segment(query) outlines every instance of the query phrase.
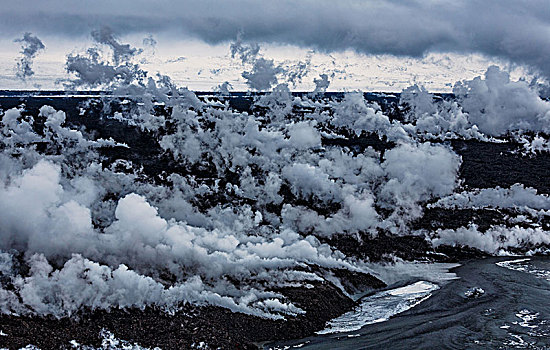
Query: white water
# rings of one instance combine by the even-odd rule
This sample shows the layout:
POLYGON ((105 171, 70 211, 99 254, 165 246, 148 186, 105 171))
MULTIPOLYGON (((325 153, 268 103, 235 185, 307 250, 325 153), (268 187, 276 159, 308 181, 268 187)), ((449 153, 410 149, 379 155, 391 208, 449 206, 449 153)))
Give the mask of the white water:
MULTIPOLYGON (((516 312, 514 321, 504 323, 500 328, 506 330, 511 338, 503 345, 515 348, 537 348, 533 339, 547 339, 550 335, 550 320, 541 318, 539 312, 533 311, 537 309, 537 305, 530 305, 529 308, 522 309, 516 312)), ((546 280, 550 281, 550 270, 539 267, 543 262, 539 261, 535 261, 531 258, 522 258, 498 262, 495 265, 515 271, 527 273, 546 280)))
POLYGON ((512 260, 508 261, 504 261, 496 263, 496 265, 513 270, 532 274, 539 278, 545 279, 550 281, 550 270, 543 268, 538 267, 536 263, 533 262, 531 258, 522 258, 520 259, 512 260))
POLYGON ((319 334, 325 334, 356 331, 369 324, 387 321, 391 317, 410 309, 429 298, 435 290, 439 289, 439 286, 433 283, 425 281, 420 281, 406 286, 380 292, 362 299, 360 305, 353 310, 344 314, 341 316, 328 322, 327 327, 323 330, 316 333, 319 334))

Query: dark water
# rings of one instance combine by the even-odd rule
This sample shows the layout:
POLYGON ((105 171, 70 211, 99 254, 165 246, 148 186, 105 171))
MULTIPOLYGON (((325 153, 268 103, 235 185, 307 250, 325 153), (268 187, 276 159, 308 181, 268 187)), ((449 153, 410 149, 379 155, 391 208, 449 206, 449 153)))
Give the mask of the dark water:
POLYGON ((368 325, 358 331, 318 336, 286 343, 272 344, 266 347, 276 349, 401 349, 509 349, 513 348, 550 349, 550 262, 550 258, 532 258, 528 261, 510 264, 513 269, 497 266, 497 262, 515 260, 511 258, 490 258, 484 260, 467 263, 453 271, 461 278, 450 282, 433 292, 431 297, 414 308, 393 317, 385 322, 368 325), (464 293, 473 287, 481 288, 486 292, 480 296, 468 298, 464 293))

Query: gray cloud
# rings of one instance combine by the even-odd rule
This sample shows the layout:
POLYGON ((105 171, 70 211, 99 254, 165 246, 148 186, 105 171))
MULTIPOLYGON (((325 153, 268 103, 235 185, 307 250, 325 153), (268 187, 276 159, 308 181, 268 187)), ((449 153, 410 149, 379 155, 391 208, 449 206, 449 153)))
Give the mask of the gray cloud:
POLYGON ((18 59, 17 66, 16 76, 23 80, 35 74, 32 68, 33 61, 39 51, 45 49, 45 47, 41 40, 37 37, 26 31, 21 39, 16 39, 13 41, 21 43, 21 57, 18 59))
POLYGON ((0 29, 5 32, 27 30, 63 36, 87 35, 91 30, 107 25, 120 35, 131 33, 169 33, 171 38, 194 36, 209 43, 229 42, 242 32, 243 40, 297 45, 329 52, 350 49, 364 53, 401 55, 417 57, 431 51, 474 52, 505 59, 515 63, 528 65, 550 77, 550 9, 547 0, 533 0, 526 2, 511 0, 488 1, 481 0, 450 1, 446 0, 404 1, 390 0, 368 1, 351 0, 333 1, 306 0, 298 2, 289 0, 262 2, 250 0, 228 0, 223 2, 212 0, 170 2, 166 1, 122 0, 114 3, 104 0, 97 0, 92 8, 84 1, 55 0, 47 2, 34 1, 33 5, 3 1, 0 17, 0 29))
POLYGON ((94 40, 98 43, 106 45, 110 47, 113 51, 113 56, 116 65, 123 61, 127 60, 141 51, 132 47, 128 44, 121 44, 117 39, 114 34, 112 29, 108 26, 104 26, 99 29, 92 31, 91 35, 94 40))

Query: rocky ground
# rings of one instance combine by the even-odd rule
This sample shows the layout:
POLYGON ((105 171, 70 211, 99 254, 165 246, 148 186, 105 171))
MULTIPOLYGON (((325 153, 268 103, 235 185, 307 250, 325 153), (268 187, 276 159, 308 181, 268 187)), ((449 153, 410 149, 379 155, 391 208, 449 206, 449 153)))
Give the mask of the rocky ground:
MULTIPOLYGON (((272 321, 240 313, 234 313, 224 308, 209 306, 200 307, 188 305, 180 312, 172 316, 160 311, 151 309, 141 310, 121 310, 85 312, 73 318, 53 319, 48 318, 0 316, 0 324, 3 332, 8 335, 0 338, 0 347, 16 349, 32 344, 42 349, 70 348, 70 341, 74 340, 81 344, 100 347, 102 339, 100 335, 102 329, 110 330, 120 339, 146 347, 159 347, 163 349, 188 349, 203 342, 213 349, 256 349, 259 343, 275 339, 290 339, 303 337, 323 328, 326 321, 339 315, 352 307, 355 303, 333 285, 328 283, 320 283, 308 290, 289 288, 281 292, 306 311, 306 315, 286 320, 272 321)), ((380 288, 382 284, 371 276, 355 277, 380 288)))

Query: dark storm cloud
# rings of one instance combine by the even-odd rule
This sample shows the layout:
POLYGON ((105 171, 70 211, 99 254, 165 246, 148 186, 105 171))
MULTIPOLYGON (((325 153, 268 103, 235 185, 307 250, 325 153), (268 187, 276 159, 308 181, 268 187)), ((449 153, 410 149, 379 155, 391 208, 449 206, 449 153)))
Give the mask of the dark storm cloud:
POLYGON ((43 33, 71 36, 85 35, 101 26, 109 26, 119 35, 131 33, 152 33, 174 38, 196 37, 210 43, 217 43, 234 40, 240 32, 244 40, 251 41, 292 44, 327 51, 351 49, 364 53, 401 55, 418 57, 430 51, 475 52, 506 59, 516 63, 527 64, 550 77, 550 8, 548 0, 476 0, 454 1, 439 0, 407 1, 312 0, 296 1, 286 0, 270 1, 235 0, 167 1, 122 0, 115 2, 100 0, 92 2, 75 0, 57 1, 37 1, 31 7, 28 3, 6 2, 0 15, 0 27, 3 32, 30 30, 43 33))

